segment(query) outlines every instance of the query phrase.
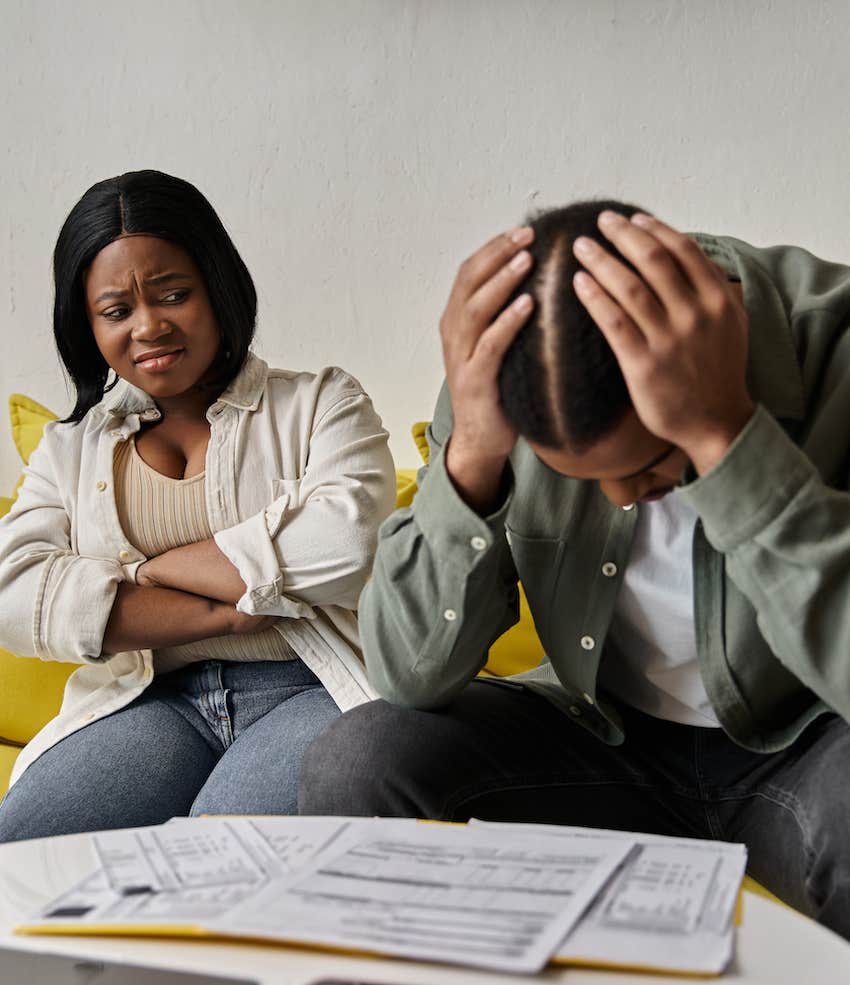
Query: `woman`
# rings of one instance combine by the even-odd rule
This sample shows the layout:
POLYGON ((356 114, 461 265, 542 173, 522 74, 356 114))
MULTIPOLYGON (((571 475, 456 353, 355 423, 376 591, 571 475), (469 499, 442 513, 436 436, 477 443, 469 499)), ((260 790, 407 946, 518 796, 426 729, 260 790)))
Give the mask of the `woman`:
POLYGON ((0 523, 0 645, 21 654, 82 664, 68 682, 61 711, 21 753, 0 812, 0 841, 104 828, 158 823, 172 816, 203 813, 293 813, 302 758, 311 740, 342 710, 374 697, 360 665, 355 607, 370 566, 378 527, 393 507, 394 480, 386 433, 359 383, 337 368, 312 374, 270 369, 249 351, 255 325, 256 295, 250 275, 212 207, 191 184, 155 171, 141 171, 100 182, 87 191, 68 216, 56 245, 54 331, 60 356, 77 391, 76 405, 67 420, 48 426, 11 513, 0 523))

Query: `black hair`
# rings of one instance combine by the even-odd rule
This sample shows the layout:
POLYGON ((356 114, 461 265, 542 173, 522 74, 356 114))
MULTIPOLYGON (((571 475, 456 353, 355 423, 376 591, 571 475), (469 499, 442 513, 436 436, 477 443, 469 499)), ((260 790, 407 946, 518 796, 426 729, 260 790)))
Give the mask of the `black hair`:
POLYGON ((115 383, 107 385, 109 368, 97 346, 86 311, 83 275, 98 253, 124 233, 145 234, 165 239, 183 248, 193 258, 204 280, 222 338, 216 368, 219 373, 217 380, 224 387, 237 375, 246 358, 255 330, 257 299, 253 280, 216 212, 204 196, 189 182, 154 170, 142 170, 103 180, 89 188, 69 213, 60 231, 54 252, 54 336, 58 352, 76 390, 76 403, 66 422, 78 423, 115 383))
POLYGON ((536 235, 530 250, 535 263, 508 303, 523 293, 530 293, 536 303, 532 314, 507 351, 501 367, 499 381, 501 401, 509 422, 526 438, 547 447, 562 447, 566 444, 581 454, 618 424, 632 405, 619 364, 605 337, 576 296, 572 283, 574 274, 583 268, 573 254, 573 243, 580 235, 593 239, 630 268, 635 269, 598 230, 597 218, 606 209, 629 217, 642 209, 616 201, 590 200, 543 212, 529 218, 536 235))

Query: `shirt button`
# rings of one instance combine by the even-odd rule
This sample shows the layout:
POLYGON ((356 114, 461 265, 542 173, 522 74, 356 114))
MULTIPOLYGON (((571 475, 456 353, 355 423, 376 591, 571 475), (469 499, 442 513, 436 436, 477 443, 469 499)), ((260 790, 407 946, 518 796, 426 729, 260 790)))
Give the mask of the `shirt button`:
POLYGON ((570 712, 573 716, 578 717, 582 715, 582 709, 576 705, 572 705, 568 708, 570 712))
POLYGON ((473 549, 480 552, 485 550, 487 546, 487 542, 484 538, 479 536, 475 536, 470 540, 470 544, 473 549))
POLYGON ((121 549, 118 554, 119 560, 124 561, 128 560, 130 557, 130 552, 125 549, 121 549))
POLYGON ((154 675, 152 668, 145 668, 143 675, 143 681, 148 684, 152 679, 154 675))
POLYGON ((114 430, 110 431, 110 436, 114 438, 119 438, 122 436, 122 432, 119 430, 114 430))
POLYGON ((95 712, 88 712, 83 719, 84 722, 88 722, 91 721, 97 717, 95 712))
POLYGON ((602 573, 607 577, 612 577, 616 575, 618 570, 617 565, 612 562, 605 562, 602 566, 602 573))
POLYGON ((634 503, 623 506, 622 509, 625 511, 629 511, 633 509, 635 504, 634 503))
POLYGON ((447 621, 455 621, 457 618, 457 614, 455 610, 448 608, 443 612, 443 618, 447 621))
POLYGON ((585 692, 584 691, 583 696, 585 700, 588 704, 593 705, 594 703, 593 699, 589 693, 585 692))
POLYGON ((586 650, 592 650, 595 645, 595 641, 593 637, 589 636, 583 636, 580 641, 581 647, 586 650))
POLYGON ((107 487, 107 483, 101 479, 96 482, 96 490, 103 492, 107 487))

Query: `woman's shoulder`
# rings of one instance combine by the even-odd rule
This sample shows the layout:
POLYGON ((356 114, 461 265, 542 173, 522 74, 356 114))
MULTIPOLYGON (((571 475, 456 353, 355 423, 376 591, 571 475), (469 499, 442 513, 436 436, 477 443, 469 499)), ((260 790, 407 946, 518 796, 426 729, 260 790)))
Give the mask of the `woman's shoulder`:
POLYGON ((350 373, 338 366, 328 366, 314 372, 275 368, 269 368, 266 383, 266 394, 270 402, 274 403, 281 400, 302 402, 313 407, 326 407, 347 396, 364 396, 365 392, 359 380, 350 373))
POLYGON ((42 442, 63 449, 81 445, 85 441, 95 440, 103 433, 114 427, 115 416, 105 400, 101 402, 87 412, 81 420, 77 422, 58 420, 51 421, 45 424, 42 436, 42 442))

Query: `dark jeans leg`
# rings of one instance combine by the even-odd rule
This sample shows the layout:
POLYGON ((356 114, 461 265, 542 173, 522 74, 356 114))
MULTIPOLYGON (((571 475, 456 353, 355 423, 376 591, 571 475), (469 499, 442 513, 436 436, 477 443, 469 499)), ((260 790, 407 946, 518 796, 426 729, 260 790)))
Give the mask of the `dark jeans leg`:
POLYGON ((793 746, 777 754, 757 758, 751 768, 723 787, 705 790, 713 805, 715 836, 748 844, 750 874, 782 899, 850 940, 850 726, 837 716, 828 716, 813 723, 793 746))
MULTIPOLYGON (((360 706, 334 722, 311 747, 303 769, 299 805, 302 814, 414 816, 448 820, 484 819, 569 824, 706 837, 705 812, 678 780, 670 776, 652 747, 677 744, 647 738, 636 724, 623 747, 609 747, 531 691, 502 684, 473 682, 452 705, 440 711, 420 711, 396 707, 382 701, 360 706)), ((657 722, 659 729, 679 730, 687 742, 691 729, 657 722)), ((688 760, 688 749, 672 750, 673 758, 688 760)))

